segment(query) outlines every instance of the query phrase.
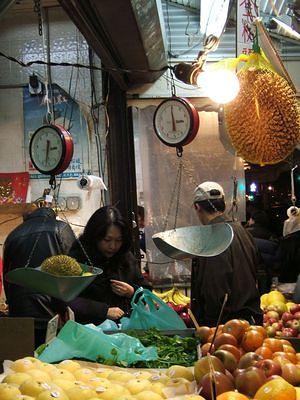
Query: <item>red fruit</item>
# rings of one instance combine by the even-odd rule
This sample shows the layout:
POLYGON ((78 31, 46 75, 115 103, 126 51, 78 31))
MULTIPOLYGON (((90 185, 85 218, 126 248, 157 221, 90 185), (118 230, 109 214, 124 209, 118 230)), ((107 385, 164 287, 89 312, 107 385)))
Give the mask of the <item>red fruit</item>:
POLYGON ((288 312, 284 312, 282 315, 281 319, 282 319, 284 325, 285 323, 286 322, 290 320, 295 318, 294 317, 292 313, 288 312))
POLYGON ((294 314, 294 318, 299 320, 300 318, 300 311, 298 311, 294 314))
MULTIPOLYGON (((216 386, 216 394, 218 395, 224 393, 224 392, 233 391, 235 388, 234 384, 230 378, 223 373, 217 371, 215 372, 214 373, 214 378, 216 386)), ((211 377, 210 373, 207 373, 203 378, 199 386, 199 389, 201 389, 201 396, 202 396, 207 400, 211 400, 211 377)))
POLYGON ((296 337, 298 333, 298 331, 292 328, 283 328, 282 332, 282 336, 285 337, 296 337))
POLYGON ((239 392, 244 394, 247 396, 252 398, 260 387, 266 382, 266 377, 264 373, 261 369, 254 367, 250 367, 244 370, 235 377, 235 382, 236 388, 239 392))
POLYGON ((255 365, 257 361, 258 361, 263 359, 261 355, 257 354, 254 352, 249 352, 245 354, 240 358, 238 365, 239 370, 240 369, 246 369, 250 367, 255 365))
POLYGON ((175 304, 171 302, 167 302, 166 304, 171 308, 174 309, 176 308, 173 308, 177 306, 175 304))
POLYGON ((266 360, 261 360, 256 363, 255 366, 256 367, 262 369, 267 377, 269 377, 273 375, 281 375, 282 372, 280 364, 274 361, 269 359, 264 359, 266 360))
POLYGON ((212 355, 213 356, 207 356, 203 357, 196 361, 194 365, 194 373, 196 382, 199 384, 204 376, 205 375, 210 372, 210 362, 212 363, 214 370, 220 372, 225 373, 225 369, 221 361, 216 357, 212 355), (209 363, 209 359, 210 357, 210 361, 209 363))
POLYGON ((187 307, 186 305, 179 304, 177 305, 176 305, 172 308, 179 314, 183 312, 186 312, 187 311, 187 307))
POLYGON ((234 378, 242 372, 246 370, 244 369, 238 368, 232 373, 234 374, 232 374, 234 378))
POLYGON ((300 311, 300 304, 298 304, 294 305, 292 308, 291 306, 290 313, 295 314, 295 313, 300 311))
POLYGON ((184 312, 181 312, 179 315, 180 317, 184 322, 187 327, 192 327, 193 325, 193 323, 188 313, 184 312))
POLYGON ((235 357, 231 352, 224 350, 222 350, 218 349, 215 353, 214 351, 214 356, 215 356, 221 360, 226 370, 230 371, 228 372, 233 372, 237 367, 237 361, 235 357))
POLYGON ((276 329, 276 331, 281 330, 283 326, 282 322, 279 321, 274 323, 273 322, 272 327, 276 329))
POLYGON ((296 319, 291 320, 287 321, 287 327, 291 328, 296 330, 298 334, 298 331, 300 331, 300 321, 296 319))

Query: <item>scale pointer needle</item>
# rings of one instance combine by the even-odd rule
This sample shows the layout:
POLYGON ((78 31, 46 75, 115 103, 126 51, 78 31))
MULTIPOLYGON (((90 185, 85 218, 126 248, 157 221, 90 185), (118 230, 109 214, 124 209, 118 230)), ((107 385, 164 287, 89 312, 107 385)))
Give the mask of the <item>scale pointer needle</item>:
POLYGON ((173 106, 171 106, 171 110, 172 124, 172 128, 173 132, 176 132, 176 122, 174 116, 173 110, 173 106))
POLYGON ((50 140, 47 140, 46 155, 46 161, 45 162, 47 166, 49 153, 50 147, 50 140))

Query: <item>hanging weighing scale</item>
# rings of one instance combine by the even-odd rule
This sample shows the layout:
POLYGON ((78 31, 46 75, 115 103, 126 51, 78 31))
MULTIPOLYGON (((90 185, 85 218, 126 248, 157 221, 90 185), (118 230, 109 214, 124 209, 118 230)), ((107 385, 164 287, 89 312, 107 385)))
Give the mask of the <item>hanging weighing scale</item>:
MULTIPOLYGON (((177 216, 178 212, 182 171, 183 165, 182 160, 180 160, 177 174, 165 222, 163 231, 153 235, 152 238, 157 248, 168 257, 181 260, 196 257, 211 257, 220 254, 228 248, 232 241, 233 237, 233 231, 231 226, 227 223, 223 223, 176 228, 177 216), (176 188, 178 185, 175 221, 173 230, 166 230, 169 214, 176 196, 176 188)), ((166 145, 172 147, 176 147, 176 152, 178 157, 182 157, 183 150, 182 147, 190 143, 195 138, 198 131, 200 122, 198 113, 194 106, 187 100, 176 96, 173 85, 172 97, 163 101, 157 108, 154 114, 153 122, 154 130, 158 138, 166 145)))
MULTIPOLYGON (((83 273, 88 271, 89 275, 83 276, 56 276, 40 270, 42 267, 32 268, 30 266, 31 259, 42 233, 42 228, 34 244, 25 266, 8 272, 5 277, 8 282, 26 287, 66 302, 70 301, 77 297, 97 276, 103 272, 100 268, 94 267, 88 255, 80 242, 74 233, 74 237, 78 242, 90 265, 80 264, 83 271, 83 273)), ((49 183, 52 190, 56 189, 55 176, 65 171, 68 167, 72 159, 74 147, 73 140, 71 135, 63 126, 49 124, 38 128, 31 137, 29 148, 30 158, 33 165, 41 174, 50 175, 49 183)), ((42 223, 46 224, 47 215, 42 223)))
POLYGON ((163 232, 158 233, 152 236, 154 243, 161 252, 171 258, 181 260, 196 257, 211 257, 216 256, 224 252, 230 245, 233 239, 233 231, 231 227, 228 223, 217 223, 217 224, 193 226, 188 227, 176 228, 163 232))

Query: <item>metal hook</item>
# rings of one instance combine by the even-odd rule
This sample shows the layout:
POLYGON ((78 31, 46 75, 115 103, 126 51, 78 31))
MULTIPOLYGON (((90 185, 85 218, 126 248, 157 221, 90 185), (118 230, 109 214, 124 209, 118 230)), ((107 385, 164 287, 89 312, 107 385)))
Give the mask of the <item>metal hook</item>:
POLYGON ((182 157, 183 153, 183 147, 181 146, 177 147, 176 148, 176 153, 178 157, 182 157))
POLYGON ((295 192, 294 179, 294 171, 297 167, 298 169, 298 165, 295 165, 291 170, 291 199, 293 206, 295 206, 296 200, 295 192))

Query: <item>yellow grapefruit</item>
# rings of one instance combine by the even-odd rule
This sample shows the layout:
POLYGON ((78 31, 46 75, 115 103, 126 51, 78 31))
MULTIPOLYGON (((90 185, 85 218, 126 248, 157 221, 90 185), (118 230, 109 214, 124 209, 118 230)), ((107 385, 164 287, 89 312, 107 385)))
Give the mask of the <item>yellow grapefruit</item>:
POLYGON ((262 386, 260 388, 256 393, 254 397, 257 400, 297 400, 296 391, 294 387, 282 378, 277 378, 267 382, 262 386))

